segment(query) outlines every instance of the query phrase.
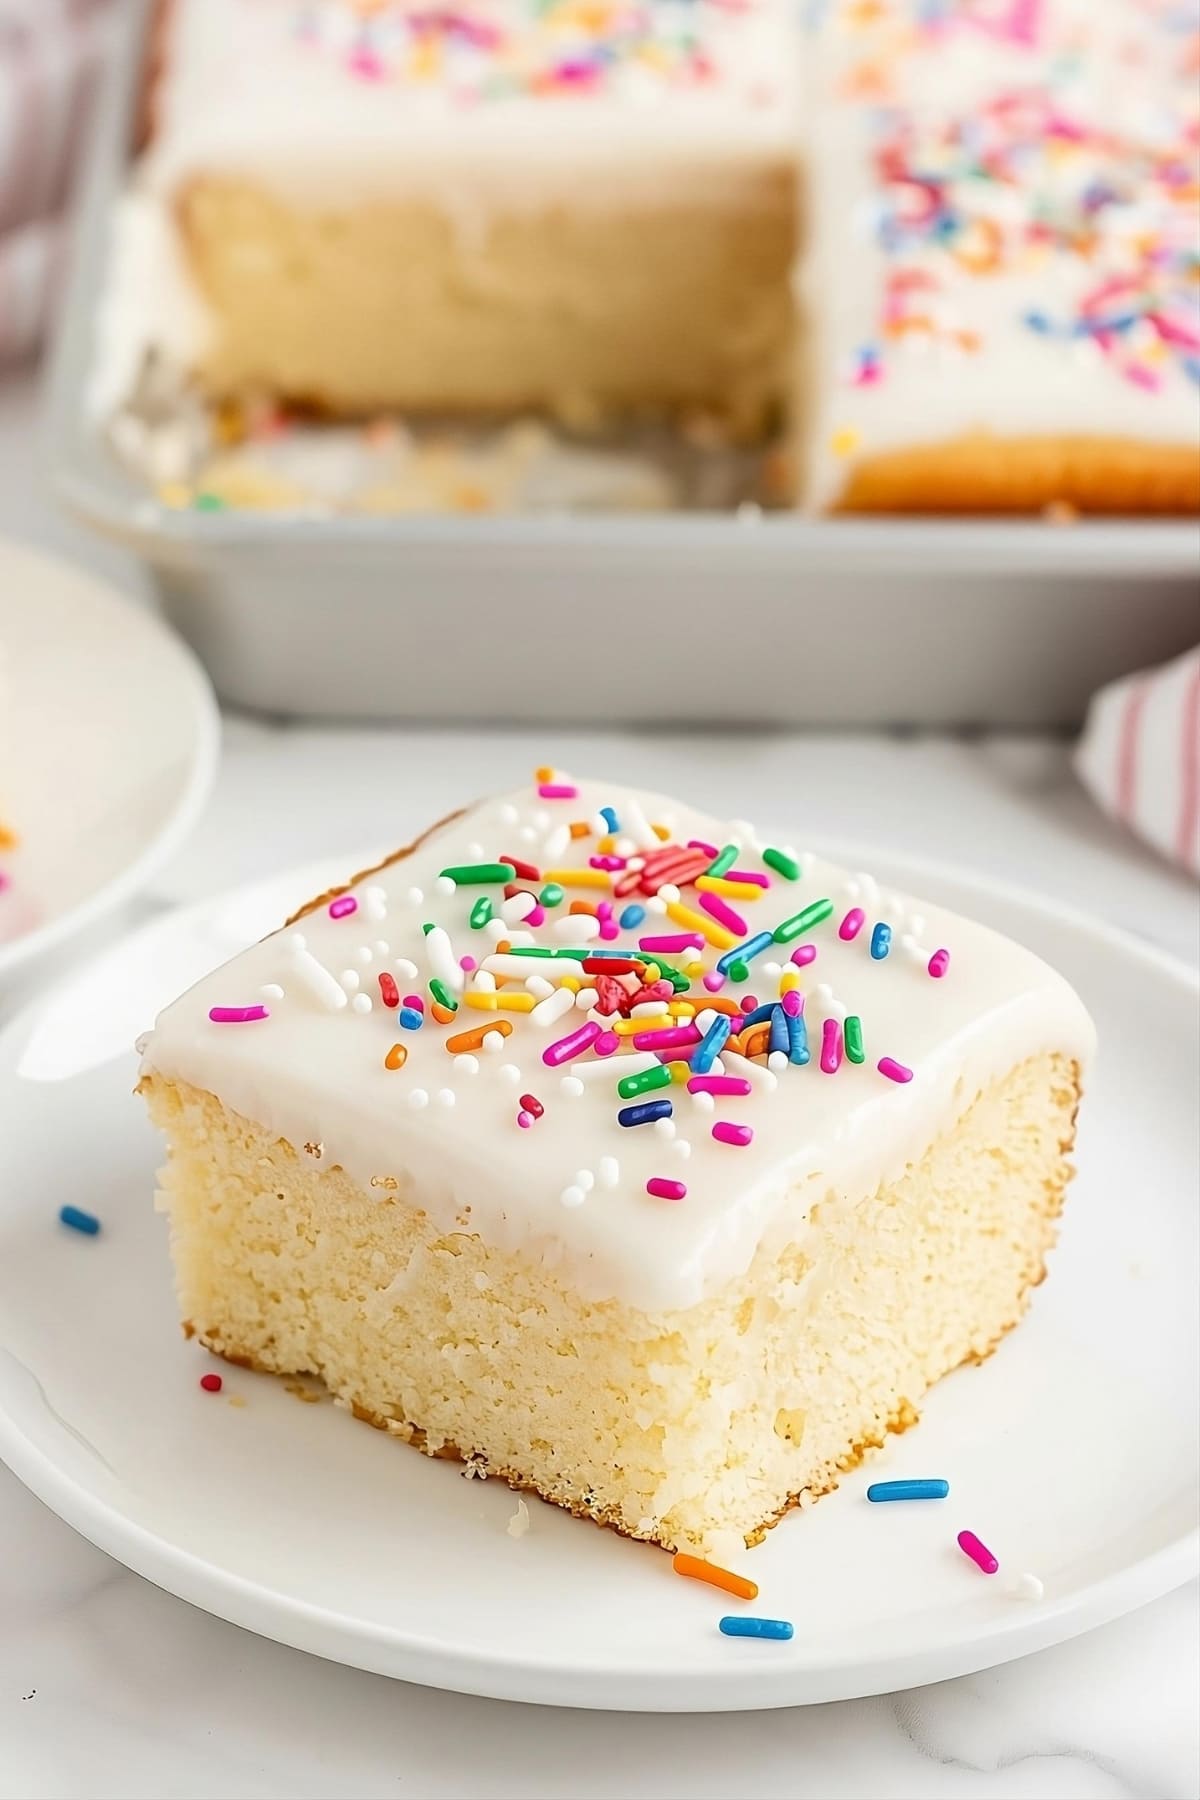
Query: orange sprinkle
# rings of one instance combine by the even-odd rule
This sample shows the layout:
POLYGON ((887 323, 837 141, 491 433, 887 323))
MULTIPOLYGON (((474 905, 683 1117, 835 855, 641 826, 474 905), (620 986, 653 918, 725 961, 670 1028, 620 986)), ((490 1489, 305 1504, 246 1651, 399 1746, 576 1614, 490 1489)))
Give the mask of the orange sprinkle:
POLYGON ((748 1058, 765 1053, 769 1042, 770 1030, 769 1022, 762 1023, 749 1028, 741 1035, 741 1045, 738 1053, 748 1058))
POLYGON ((408 1051, 404 1044, 396 1043, 390 1049, 384 1058, 385 1067, 390 1070, 397 1070, 402 1068, 407 1059, 408 1051))
POLYGON ((692 1004, 696 1010, 712 1010, 721 1012, 735 1018, 742 1017, 742 1009, 739 1003, 729 998, 707 993, 689 993, 680 997, 692 1004))
POLYGON ((660 841, 668 841, 670 838, 670 832, 666 827, 660 824, 655 823, 650 827, 660 841))
POLYGON ((538 783, 547 783, 553 780, 555 773, 554 767, 549 766, 539 766, 535 771, 535 778, 538 783))
POLYGON ((575 821, 570 824, 569 830, 572 839, 580 839, 591 835, 591 827, 587 821, 575 821))
POLYGON ((450 1024, 456 1015, 454 1010, 443 1005, 434 999, 431 1003, 431 1013, 434 1020, 439 1024, 450 1024))
POLYGON ((494 954, 508 954, 512 949, 511 941, 506 938, 502 938, 494 945, 494 954))
POLYGON ((488 1033, 495 1031, 506 1037, 512 1033, 512 1024, 506 1019, 493 1019, 482 1025, 458 1033, 445 1040, 445 1047, 452 1055, 473 1051, 481 1048, 488 1033))
POLYGON ((597 916, 597 909, 594 903, 580 899, 576 899, 569 902, 568 913, 572 915, 585 914, 583 915, 597 916))
POLYGON ((755 1582, 694 1556, 680 1552, 674 1556, 672 1565, 675 1572, 682 1576, 700 1581, 746 1600, 753 1600, 758 1596, 759 1588, 755 1582))

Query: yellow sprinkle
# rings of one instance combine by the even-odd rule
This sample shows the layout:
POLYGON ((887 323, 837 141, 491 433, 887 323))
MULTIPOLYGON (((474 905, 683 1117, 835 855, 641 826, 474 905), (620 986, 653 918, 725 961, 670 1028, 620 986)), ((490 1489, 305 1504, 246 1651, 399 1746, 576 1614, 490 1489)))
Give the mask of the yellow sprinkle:
POLYGON ((739 941, 734 935, 703 914, 697 913, 677 902, 667 904, 667 914, 675 922, 703 936, 709 944, 721 950, 733 948, 739 941))
POLYGON ((677 1000, 667 1003, 667 1012, 676 1018, 687 1019, 695 1016, 695 1007, 692 1003, 677 1000))
POLYGON ((158 489, 158 497, 164 505, 175 508, 186 508, 191 504, 192 489, 182 482, 168 482, 160 485, 158 489))
POLYGON ((499 1010, 523 1012, 531 1012, 538 1003, 538 996, 525 992, 516 991, 496 995, 499 1010))
POLYGON ((753 884, 733 881, 720 877, 705 876, 698 877, 695 885, 699 891, 705 891, 741 901, 753 901, 761 899, 766 890, 753 884))
POLYGON ((666 1029, 675 1023, 669 1013, 657 1016, 633 1019, 618 1019, 612 1027, 616 1034, 622 1037, 631 1036, 644 1031, 666 1029))
POLYGON ((605 835, 599 839, 597 846, 597 854, 612 854, 613 852, 616 840, 614 835, 610 833, 605 835))
POLYGON ((545 870, 540 878, 543 883, 552 882, 564 887, 578 887, 611 890, 611 876, 607 871, 585 868, 545 870))
POLYGON ((579 992, 585 984, 579 977, 573 976, 562 976, 559 981, 558 985, 573 992, 579 992))
POLYGON ((668 841, 670 837, 670 832, 663 824, 652 823, 651 828, 660 841, 668 841))
POLYGON ((848 456, 858 447, 861 440, 860 434, 854 427, 844 427, 833 432, 830 438, 829 446, 833 454, 840 456, 848 456))
POLYGON ((688 1063, 681 1061, 674 1061, 667 1065, 673 1082, 677 1084, 685 1084, 691 1075, 691 1069, 688 1063))
POLYGON ((643 980, 645 985, 649 985, 658 980, 661 976, 661 967, 655 962, 648 962, 645 966, 643 980))
POLYGON ((479 1010, 496 1010, 500 1002, 500 996, 494 991, 466 991, 462 997, 464 1002, 468 1007, 479 1010))
POLYGON ((801 978, 798 971, 793 969, 783 971, 780 977, 778 993, 782 996, 789 992, 799 990, 802 985, 801 978))

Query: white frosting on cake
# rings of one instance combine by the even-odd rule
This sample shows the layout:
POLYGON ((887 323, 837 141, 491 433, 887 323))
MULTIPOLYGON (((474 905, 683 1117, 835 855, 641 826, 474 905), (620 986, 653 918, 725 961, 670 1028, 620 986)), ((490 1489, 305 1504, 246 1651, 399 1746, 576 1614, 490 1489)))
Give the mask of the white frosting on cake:
MULTIPOLYGON (((543 799, 533 788, 478 804, 432 833, 412 853, 353 885, 354 910, 334 918, 326 902, 208 976, 162 1014, 144 1048, 144 1070, 208 1090, 243 1115, 381 1193, 398 1182, 436 1221, 560 1270, 582 1294, 656 1312, 693 1304, 745 1270, 759 1245, 800 1240, 810 1206, 833 1195, 851 1201, 915 1161, 991 1081, 1028 1056, 1053 1050, 1085 1062, 1093 1047, 1093 1027, 1073 989, 1033 954, 989 930, 805 854, 797 880, 773 871, 749 826, 723 824, 659 796, 558 776, 574 795, 543 799), (658 1058, 623 1036, 616 1055, 582 1054, 551 1068, 542 1053, 576 1028, 614 1020, 570 999, 558 1019, 472 1008, 466 996, 527 967, 534 997, 554 993, 562 972, 590 980, 570 959, 513 958, 488 966, 499 926, 471 928, 470 911, 483 895, 501 908, 501 884, 448 886, 443 869, 516 855, 543 872, 528 888, 539 893, 547 869, 585 869, 607 830, 599 808, 617 813, 616 855, 636 857, 657 841, 645 825, 665 825, 674 844, 737 845, 736 868, 770 877, 758 900, 729 899, 754 934, 773 930, 816 901, 832 900, 832 915, 751 958, 749 980, 728 979, 718 998, 775 1001, 796 946, 813 944, 817 957, 799 970, 810 1061, 775 1068, 725 1052, 724 1074, 751 1082, 749 1095, 695 1094, 680 1080, 632 1099, 617 1096, 618 1079, 658 1058), (866 1058, 826 1074, 821 1065, 824 1020, 860 1017, 866 1058), (407 1031, 383 1001, 380 973, 425 1001, 424 1023, 407 1031), (457 1033, 508 1019, 511 1034, 457 1056, 445 1047, 457 1033), (429 979, 440 971, 459 999, 451 1024, 433 1020, 429 979), (620 1108, 669 1100, 669 1121, 621 1126, 620 1108), (209 1009, 261 1006, 270 1017, 247 1023, 213 1023, 209 1009), (745 1148, 714 1140, 712 1127, 722 1120, 752 1128, 745 1148), (651 1178, 684 1182, 686 1197, 673 1201, 646 1192, 651 1178), (877 922, 892 926, 891 953, 873 960, 871 938, 877 922), (865 914, 858 936, 842 939, 839 924, 853 906, 865 914), (913 1072, 906 1084, 887 1077, 877 1065, 888 1057, 913 1072), (527 1093, 545 1109, 528 1128, 517 1123, 527 1093), (943 978, 929 975, 929 957, 943 947, 951 956, 943 978), (401 1068, 384 1066, 393 1044, 407 1052, 401 1068), (588 836, 569 837, 572 821, 588 821, 588 836), (462 956, 477 958, 481 970, 461 971, 462 956)), ((689 931, 662 909, 672 895, 605 900, 604 889, 565 887, 565 897, 529 932, 514 919, 504 929, 513 946, 637 951, 639 938, 689 931), (644 922, 602 941, 594 917, 568 914, 570 899, 648 908, 644 922)), ((702 977, 725 951, 706 944, 690 980, 704 1030, 702 977)), ((681 904, 697 911, 697 889, 684 885, 681 904)), ((501 995, 532 991, 518 978, 501 995)))
POLYGON ((810 499, 820 509, 835 501, 854 460, 985 431, 998 436, 1095 436, 1162 444, 1195 444, 1200 430, 1200 325, 1194 272, 1200 253, 1200 89, 1197 0, 966 0, 883 0, 869 8, 834 0, 814 41, 817 95, 811 141, 814 237, 804 286, 817 341, 808 359, 814 402, 810 499))

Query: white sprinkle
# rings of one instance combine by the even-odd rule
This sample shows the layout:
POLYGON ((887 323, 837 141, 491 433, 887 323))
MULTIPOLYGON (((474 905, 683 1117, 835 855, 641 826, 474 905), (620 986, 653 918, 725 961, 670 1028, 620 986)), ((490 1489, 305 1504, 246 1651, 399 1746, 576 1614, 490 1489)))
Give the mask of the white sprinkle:
POLYGON ((1024 1572, 1012 1578, 1008 1585, 1008 1591, 1014 1598, 1028 1602, 1037 1602, 1043 1599, 1045 1590, 1043 1581, 1032 1573, 1024 1572))
POLYGON ((635 845, 642 849, 658 849, 660 841, 652 828, 636 798, 627 797, 622 805, 620 816, 624 834, 633 839, 635 845))
POLYGON ((456 1072, 473 1076, 479 1072, 480 1064, 477 1058, 468 1054, 459 1054, 455 1060, 455 1066, 456 1072))
POLYGON ((769 1052, 767 1060, 767 1069, 778 1074, 788 1067, 789 1059, 788 1053, 780 1049, 769 1052))
POLYGON ((438 1091, 436 1097, 437 1103, 444 1107, 453 1107, 456 1102, 456 1095, 453 1089, 447 1088, 443 1088, 438 1091))
POLYGON ((264 998, 277 1000, 283 998, 285 991, 283 987, 276 983, 270 982, 262 985, 260 992, 264 998))
POLYGON ((373 1003, 370 995, 362 992, 355 994, 350 1007, 355 1013, 363 1015, 369 1014, 373 1008, 373 1003))
POLYGON ((584 1083, 576 1076, 568 1075, 561 1078, 560 1083, 560 1091, 564 1097, 573 1098, 581 1097, 585 1091, 584 1083))
POLYGON ((667 903, 658 893, 646 899, 645 903, 648 914, 665 915, 667 910, 667 903))
POLYGON ((322 1005, 331 1010, 337 1010, 346 1006, 348 997, 344 988, 336 981, 331 973, 306 948, 294 948, 291 973, 322 1005))
POLYGON ((856 901, 860 898, 861 892, 861 888, 859 882, 855 879, 851 878, 844 884, 844 893, 846 898, 852 901, 856 901))
POLYGON ((485 850, 483 845, 477 841, 472 841, 465 847, 465 855, 471 861, 475 861, 482 860, 485 855, 485 850))
POLYGON ((766 963, 761 966, 761 972, 764 977, 770 980, 777 980, 782 973, 782 967, 779 963, 771 961, 766 963))
POLYGON ((493 976, 501 976, 526 980, 535 975, 554 978, 575 972, 575 965, 567 959, 556 959, 546 953, 533 957, 517 957, 503 953, 493 952, 488 955, 482 967, 493 976))
MULTIPOLYGON (((521 1081, 522 1075, 520 1068, 516 1065, 511 1063, 505 1063, 499 1067, 498 1073, 500 1077, 510 1082, 516 1083, 521 1081)), ((499 1035, 494 1033, 488 1035, 499 1035)))
POLYGON ((497 985, 494 975, 486 969, 477 969, 472 975, 469 985, 470 991, 481 993, 495 993, 497 985))
POLYGON ((924 916, 919 914, 913 914, 909 921, 910 930, 912 935, 919 937, 924 933, 926 922, 924 916))
MULTIPOLYGON (((644 858, 635 857, 637 846, 632 838, 623 832, 616 837, 614 844, 614 853, 628 861, 630 867, 640 868, 644 866, 644 858)), ((602 832, 606 831, 607 827, 602 827, 602 832)))
POLYGON ((652 1129, 658 1137, 668 1141, 672 1140, 675 1136, 677 1130, 673 1117, 664 1117, 654 1121, 652 1129))
POLYGON ((509 943, 514 947, 524 947, 537 948, 535 938, 530 932, 522 930, 515 930, 510 928, 508 934, 509 943))
POLYGON ((611 1156, 605 1156, 600 1159, 598 1170, 599 1183, 603 1188, 611 1189, 616 1187, 620 1178, 620 1166, 618 1160, 611 1156))
POLYGON ((641 1002, 630 1009, 630 1018, 653 1018, 662 1015, 664 1003, 660 1001, 641 1002))
POLYGON ((510 923, 519 923, 528 917, 530 913, 536 909, 538 903, 535 896, 528 892, 522 891, 502 901, 500 909, 501 917, 510 923))
POLYGON ((582 1189, 585 1193, 591 1191, 595 1185, 595 1174, 589 1169, 585 1168, 577 1171, 574 1178, 575 1185, 582 1189))
POLYGON ((578 1009, 590 1012, 595 998, 595 990, 589 987, 583 987, 575 994, 575 1004, 578 1009))
POLYGON ((387 941, 381 939, 375 941, 373 947, 375 954, 383 960, 390 954, 390 947, 387 941))
POLYGON ((509 937, 509 931, 504 919, 493 917, 486 922, 483 928, 485 934, 494 943, 509 937))
POLYGON ((857 871, 854 877, 858 885, 860 897, 867 906, 872 906, 877 902, 879 895, 878 883, 869 873, 857 871))
POLYGON ((498 809, 498 817, 501 823, 512 825, 516 824, 520 816, 518 808, 509 801, 500 805, 498 809))
POLYGON ((686 971, 694 971, 703 963, 703 953, 694 946, 690 946, 680 954, 681 967, 686 971))
POLYGON ((715 1009, 706 1007, 697 1014, 694 1021, 697 1027, 702 1033, 706 1033, 714 1023, 718 1015, 715 1009))
POLYGON ((307 938, 302 934, 298 932, 292 934, 287 941, 291 947, 297 951, 304 951, 307 947, 307 938))
POLYGON ((381 886, 373 884, 367 886, 363 894, 363 911, 367 920, 376 922, 384 919, 387 915, 387 890, 381 886))
POLYGON ((415 1088, 409 1091, 408 1100, 409 1106, 414 1109, 422 1109, 429 1105, 429 1096, 426 1090, 422 1088, 415 1088))
POLYGON ((570 1185, 563 1189, 560 1195, 560 1202, 565 1207, 573 1209, 582 1206, 585 1200, 585 1195, 582 1189, 575 1185, 570 1185))
POLYGON ((342 972, 339 978, 344 989, 350 994, 356 993, 361 985, 360 977, 357 971, 353 969, 347 969, 342 972))
POLYGON ((420 887, 412 886, 407 891, 405 897, 406 901, 411 905, 415 906, 419 905, 423 902, 424 896, 423 891, 420 887))
POLYGON ((690 1157, 692 1153, 692 1145, 690 1140, 677 1136, 672 1143, 671 1148, 674 1153, 683 1159, 690 1157))
POLYGON ((364 966, 368 966, 373 962, 374 952, 370 946, 364 945, 357 951, 357 960, 364 966))
MULTIPOLYGON (((626 859, 628 871, 641 871, 645 866, 645 858, 637 855, 631 854, 627 851, 619 851, 626 859)), ((628 839, 621 842, 628 843, 628 839)))
POLYGON ((537 834, 534 828, 530 825, 526 825, 519 828, 517 835, 519 840, 524 843, 531 843, 535 841, 537 834))
POLYGON ((691 1095, 692 1100, 697 1109, 703 1112, 712 1112, 715 1108, 715 1098, 711 1093, 703 1092, 696 1092, 691 1095))
POLYGON ((571 989, 561 988, 537 1004, 528 1015, 531 1023, 542 1028, 548 1028, 574 1009, 575 997, 571 989))
POLYGON ((543 844, 543 857, 544 867, 558 867, 562 856, 566 852, 571 841, 569 825, 562 824, 550 831, 543 844))
POLYGON ((678 902, 681 897, 681 891, 676 884, 667 883, 660 886, 658 890, 658 896, 666 903, 673 904, 678 902))
POLYGON ((401 956, 395 959, 393 966, 397 974, 407 981, 411 981, 417 979, 418 971, 416 964, 406 957, 401 956))
POLYGON ((543 833, 548 832, 551 827, 551 820, 550 815, 545 809, 537 809, 531 816, 531 821, 536 830, 543 833))
POLYGON ((524 1499, 518 1497, 515 1511, 508 1521, 506 1528, 507 1535, 514 1539, 520 1539, 530 1530, 530 1511, 524 1499))
POLYGON ((482 1041, 482 1047, 487 1054, 498 1054, 504 1051, 506 1044, 506 1036, 494 1027, 486 1031, 482 1041))
POLYGON ((435 881, 435 889, 438 894, 444 896, 451 896, 457 890, 457 883, 453 878, 447 875, 439 875, 435 881))
POLYGON ((432 974, 453 991, 462 991, 465 984, 465 974, 455 957, 449 936, 443 927, 437 926, 423 937, 432 974))
POLYGON ((600 920, 592 914, 575 914, 554 920, 550 927, 550 931, 553 936, 565 942, 575 941, 582 945, 600 936, 600 920))
POLYGON ((531 975, 525 979, 525 987, 527 992, 542 1000, 555 991, 554 984, 540 975, 531 975))

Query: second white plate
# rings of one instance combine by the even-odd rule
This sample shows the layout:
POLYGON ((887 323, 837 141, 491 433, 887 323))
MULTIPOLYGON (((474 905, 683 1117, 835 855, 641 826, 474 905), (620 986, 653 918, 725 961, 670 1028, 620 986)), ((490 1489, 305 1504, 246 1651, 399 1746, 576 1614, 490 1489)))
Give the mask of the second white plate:
POLYGON ((1079 1168, 1059 1249, 1027 1322, 982 1369, 959 1371, 928 1397, 922 1422, 807 1514, 789 1516, 743 1564, 762 1587, 757 1610, 795 1621, 792 1643, 747 1643, 718 1636, 721 1596, 673 1576, 668 1558, 532 1501, 526 1535, 507 1535, 517 1500, 496 1482, 465 1481, 458 1466, 425 1460, 327 1404, 306 1404, 282 1382, 221 1366, 178 1336, 163 1223, 149 1207, 159 1146, 132 1099, 132 1040, 162 1001, 359 860, 303 870, 151 925, 16 1022, 0 1040, 5 1199, 0 1214, 0 1454, 38 1495, 101 1547, 169 1590, 243 1626, 327 1657, 427 1684, 521 1700, 640 1710, 742 1709, 838 1699, 951 1677, 1051 1644, 1146 1601, 1193 1574, 1196 1564, 1196 981, 1127 938, 1031 899, 890 856, 874 860, 884 878, 981 918, 1030 944, 1078 985, 1100 1025, 1101 1055, 1083 1114, 1079 1168), (863 1499, 870 1478, 929 1474, 951 1480, 948 1503, 880 1508, 863 1499), (1002 1575, 987 1581, 957 1551, 954 1534, 965 1525, 996 1549, 1002 1575), (65 1200, 100 1214, 104 1230, 93 1240, 64 1231, 55 1216, 65 1200), (1006 1579, 1027 1569, 1046 1585, 1037 1605, 1013 1598, 1006 1579), (207 1367, 222 1369, 223 1394, 201 1393, 197 1380, 207 1367))

